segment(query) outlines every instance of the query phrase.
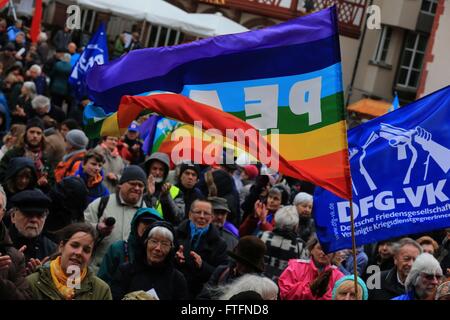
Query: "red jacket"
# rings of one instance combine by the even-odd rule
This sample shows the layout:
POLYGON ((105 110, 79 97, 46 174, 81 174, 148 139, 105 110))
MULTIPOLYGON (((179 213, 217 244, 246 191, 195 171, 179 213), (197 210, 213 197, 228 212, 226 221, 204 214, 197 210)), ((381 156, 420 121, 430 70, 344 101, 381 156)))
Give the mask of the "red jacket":
POLYGON ((332 273, 330 279, 327 292, 321 297, 317 297, 313 295, 310 289, 310 285, 318 276, 319 272, 312 259, 308 260, 294 259, 290 259, 287 267, 280 276, 278 282, 281 300, 332 300, 332 291, 337 280, 338 280, 345 275, 338 270, 336 266, 332 265, 326 266, 324 270, 332 269, 332 273))

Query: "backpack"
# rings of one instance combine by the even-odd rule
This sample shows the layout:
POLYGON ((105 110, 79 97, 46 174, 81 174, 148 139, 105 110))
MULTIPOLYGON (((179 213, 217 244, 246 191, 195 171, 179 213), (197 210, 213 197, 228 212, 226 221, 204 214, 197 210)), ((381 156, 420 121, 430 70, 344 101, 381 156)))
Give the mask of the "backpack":
MULTIPOLYGON (((98 221, 100 221, 100 219, 102 216, 105 210, 110 198, 110 195, 108 195, 100 198, 97 215, 98 221)), ((147 207, 151 208, 152 206, 150 202, 146 200, 145 196, 144 199, 143 199, 147 207)))

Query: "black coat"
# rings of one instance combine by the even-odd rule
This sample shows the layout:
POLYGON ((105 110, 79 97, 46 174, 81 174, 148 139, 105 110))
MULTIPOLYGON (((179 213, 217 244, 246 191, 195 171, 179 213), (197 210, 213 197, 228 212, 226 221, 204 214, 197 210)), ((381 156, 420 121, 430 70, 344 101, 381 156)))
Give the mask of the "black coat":
POLYGON ((183 198, 185 205, 185 218, 187 219, 188 217, 191 205, 195 200, 205 198, 199 188, 195 187, 191 189, 186 189, 181 183, 181 182, 176 185, 183 193, 183 198))
POLYGON ((405 294, 405 286, 398 282, 397 277, 397 271, 396 267, 392 268, 392 269, 381 272, 380 275, 381 289, 375 289, 369 290, 369 300, 389 300, 395 297, 405 294))
POLYGON ((57 245, 52 241, 42 234, 35 238, 31 239, 26 238, 19 234, 19 233, 15 226, 12 223, 9 229, 9 234, 15 248, 19 250, 22 246, 26 245, 25 251, 23 252, 27 261, 31 258, 33 258, 41 260, 53 254, 57 251, 57 245))
POLYGON ((51 205, 49 209, 50 213, 46 220, 44 228, 45 233, 51 240, 56 240, 55 231, 59 230, 68 225, 75 222, 84 222, 84 211, 88 205, 87 198, 88 191, 82 179, 78 177, 67 177, 54 186, 52 188, 48 194, 52 201, 51 205))
POLYGON ((155 290, 160 300, 184 300, 188 298, 188 292, 186 280, 182 273, 176 269, 169 263, 166 264, 160 267, 154 267, 141 263, 132 264, 126 263, 120 266, 113 279, 111 285, 111 291, 114 300, 120 300, 128 293, 141 290, 146 291, 153 289, 155 290))
POLYGON ((0 253, 3 255, 9 255, 12 261, 8 268, 0 270, 0 300, 20 300, 31 299, 31 295, 32 295, 30 287, 24 276, 25 274, 25 262, 23 254, 14 248, 6 228, 0 220, 0 253))
POLYGON ((190 298, 193 298, 199 294, 203 286, 203 284, 207 282, 214 271, 219 265, 223 265, 228 263, 227 246, 225 242, 220 236, 216 228, 212 225, 209 226, 209 229, 205 235, 201 238, 199 246, 194 250, 191 249, 190 220, 184 220, 178 227, 176 231, 176 236, 179 245, 183 245, 184 249, 184 255, 186 259, 186 263, 177 268, 185 275, 190 293, 190 298), (190 251, 194 251, 202 257, 202 265, 200 269, 196 268, 195 264, 189 253, 190 251))

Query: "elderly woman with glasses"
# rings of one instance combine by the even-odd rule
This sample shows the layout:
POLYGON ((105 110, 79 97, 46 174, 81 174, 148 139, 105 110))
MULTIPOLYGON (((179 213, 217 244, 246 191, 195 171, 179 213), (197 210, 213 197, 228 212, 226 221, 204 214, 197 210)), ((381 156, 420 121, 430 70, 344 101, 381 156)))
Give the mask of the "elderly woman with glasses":
POLYGON ((182 300, 187 298, 187 283, 182 273, 174 268, 173 263, 175 243, 174 229, 170 223, 163 221, 159 221, 151 224, 144 234, 148 233, 146 239, 139 249, 143 253, 136 256, 134 262, 122 264, 117 271, 111 284, 112 295, 115 300, 124 299, 132 299, 131 296, 148 296, 148 300, 182 300))
POLYGON ((406 293, 392 299, 393 300, 434 300, 436 292, 436 290, 440 284, 443 278, 443 273, 438 261, 429 253, 422 253, 416 258, 408 275, 405 281, 405 285, 406 293))

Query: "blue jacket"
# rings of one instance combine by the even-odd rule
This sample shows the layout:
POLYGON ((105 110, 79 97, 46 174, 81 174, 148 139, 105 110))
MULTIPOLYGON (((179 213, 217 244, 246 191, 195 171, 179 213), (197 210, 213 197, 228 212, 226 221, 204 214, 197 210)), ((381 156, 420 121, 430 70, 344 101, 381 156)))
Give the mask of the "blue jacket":
POLYGON ((75 174, 75 176, 78 176, 82 178, 88 190, 88 194, 87 199, 89 204, 98 198, 109 195, 110 194, 108 190, 103 184, 102 182, 104 177, 103 170, 101 171, 102 181, 92 187, 89 187, 87 183, 88 179, 88 177, 85 173, 83 169, 83 165, 81 163, 78 169, 75 174))
POLYGON ((396 297, 391 299, 392 300, 416 300, 414 296, 414 291, 411 291, 407 293, 396 297))

